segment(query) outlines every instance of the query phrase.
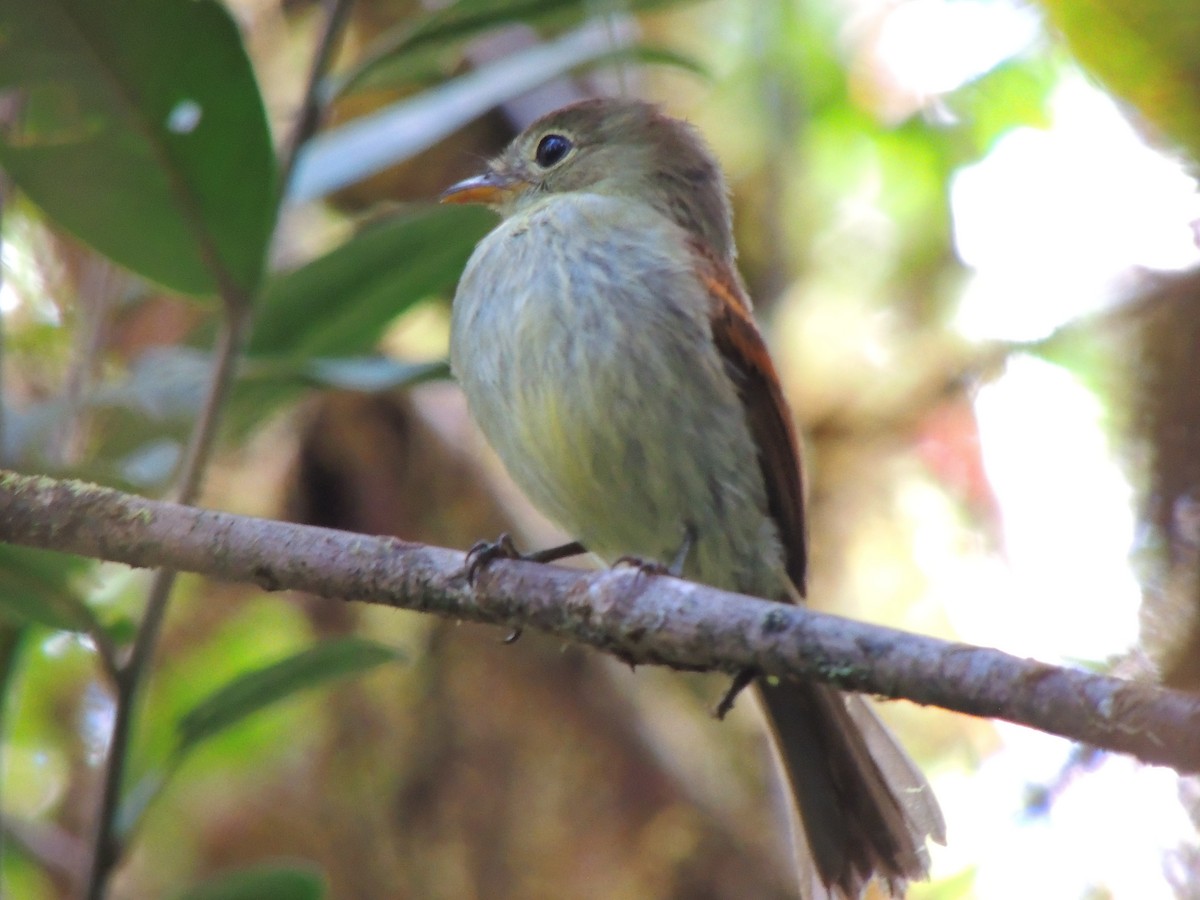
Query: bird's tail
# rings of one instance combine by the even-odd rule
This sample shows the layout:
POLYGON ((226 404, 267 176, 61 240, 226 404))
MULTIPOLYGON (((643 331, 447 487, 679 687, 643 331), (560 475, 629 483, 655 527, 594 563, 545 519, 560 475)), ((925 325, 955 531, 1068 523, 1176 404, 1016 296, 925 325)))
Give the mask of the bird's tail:
POLYGON ((908 881, 928 877, 927 837, 944 844, 944 820, 927 781, 864 699, 818 684, 759 681, 758 690, 773 731, 798 814, 798 852, 805 896, 815 898, 858 898, 873 876, 894 896, 902 896, 908 881))

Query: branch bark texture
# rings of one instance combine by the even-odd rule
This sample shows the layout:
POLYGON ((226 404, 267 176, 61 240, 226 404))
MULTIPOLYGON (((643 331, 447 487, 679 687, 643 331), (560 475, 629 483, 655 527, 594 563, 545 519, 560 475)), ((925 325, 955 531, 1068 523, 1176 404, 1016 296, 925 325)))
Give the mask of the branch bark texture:
POLYGON ((235 515, 150 500, 79 482, 0 473, 0 540, 120 562, 137 567, 170 567, 224 580, 252 582, 267 590, 295 589, 331 598, 369 602, 508 627, 530 627, 610 653, 632 664, 657 664, 684 670, 757 671, 770 676, 813 679, 846 689, 1009 721, 1190 773, 1200 771, 1200 696, 1013 657, 998 650, 959 644, 621 568, 592 573, 504 559, 486 566, 472 587, 466 580, 461 552, 400 541, 235 515))

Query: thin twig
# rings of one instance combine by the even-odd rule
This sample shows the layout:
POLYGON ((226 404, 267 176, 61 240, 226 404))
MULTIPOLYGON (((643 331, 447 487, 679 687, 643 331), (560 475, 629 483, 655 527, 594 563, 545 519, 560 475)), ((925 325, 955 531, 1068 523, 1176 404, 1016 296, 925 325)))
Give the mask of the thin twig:
MULTIPOLYGON (((121 845, 115 830, 135 712, 139 704, 165 614, 169 596, 177 573, 174 568, 159 568, 153 577, 144 614, 138 628, 128 660, 118 671, 113 730, 110 741, 96 826, 88 888, 88 900, 99 900, 105 896, 108 879, 121 854, 121 845)), ((179 502, 190 503, 198 494, 215 442, 218 421, 233 383, 237 364, 250 324, 250 308, 235 302, 226 302, 226 314, 222 319, 207 395, 189 442, 174 495, 179 502)))
POLYGON ((295 589, 322 596, 376 603, 502 626, 531 628, 608 652, 632 664, 659 664, 683 670, 757 671, 769 676, 816 680, 848 690, 910 700, 978 716, 1003 719, 1185 772, 1200 772, 1200 696, 1014 657, 998 650, 949 642, 621 568, 592 573, 521 561, 495 560, 468 583, 462 553, 398 541, 156 502, 81 483, 0 473, 0 540, 83 554, 135 566, 165 565, 226 580, 252 582, 267 590, 295 589))
MULTIPOLYGON (((177 569, 165 561, 151 581, 146 607, 126 663, 117 671, 113 726, 93 842, 87 894, 88 900, 101 900, 106 895, 108 882, 123 850, 116 825, 134 720, 154 654, 177 569)), ((172 498, 178 503, 189 504, 198 496, 216 440, 218 426, 251 325, 252 299, 231 276, 216 253, 209 235, 197 225, 195 230, 202 258, 214 277, 224 307, 208 389, 181 465, 172 498)), ((284 155, 279 201, 299 150, 319 121, 319 86, 354 0, 328 0, 328 14, 304 96, 300 120, 284 155)))
MULTIPOLYGON (((2 375, 6 346, 6 335, 5 318, 2 310, 0 310, 0 465, 7 464, 7 455, 5 443, 6 398, 4 392, 4 381, 2 375)), ((0 169, 0 288, 2 290, 4 270, 2 261, 3 251, 3 227, 4 217, 11 190, 11 182, 6 172, 0 169)), ((3 128, 5 111, 2 97, 0 100, 0 128, 3 128)))
POLYGON ((326 0, 326 17, 309 72, 301 105, 291 134, 282 157, 279 181, 279 206, 286 196, 291 177, 300 151, 321 124, 324 108, 321 86, 327 73, 355 0, 326 0))
POLYGON ((790 217, 786 209, 787 192, 784 187, 795 177, 797 148, 801 146, 801 131, 806 125, 809 112, 804 106, 804 86, 793 76, 797 65, 793 59, 795 53, 790 19, 798 15, 790 4, 765 3, 753 5, 749 14, 749 36, 753 49, 755 86, 769 126, 764 131, 766 150, 761 173, 764 189, 756 206, 756 268, 752 292, 757 310, 770 310, 776 305, 788 284, 798 279, 789 267, 806 261, 797 259, 797 248, 788 238, 790 217))
MULTIPOLYGON (((3 786, 3 773, 6 769, 3 751, 5 746, 4 729, 7 719, 6 702, 9 698, 7 690, 20 641, 21 629, 12 623, 0 623, 0 689, 4 689, 0 701, 0 786, 3 786)), ((3 365, 6 352, 6 331, 3 310, 0 308, 0 465, 6 464, 7 458, 5 447, 5 427, 6 399, 4 393, 3 365)), ((10 182, 5 171, 0 168, 0 292, 2 292, 4 277, 3 255, 4 215, 10 190, 10 182)), ((0 97, 0 135, 5 131, 10 112, 11 98, 0 97)), ((3 869, 8 832, 0 826, 0 891, 3 887, 3 869)))

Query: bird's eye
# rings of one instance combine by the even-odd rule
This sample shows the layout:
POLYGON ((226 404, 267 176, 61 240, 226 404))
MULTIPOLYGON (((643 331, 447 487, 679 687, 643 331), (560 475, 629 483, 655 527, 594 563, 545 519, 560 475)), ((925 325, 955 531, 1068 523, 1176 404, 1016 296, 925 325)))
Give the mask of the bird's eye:
POLYGON ((548 169, 562 160, 572 147, 571 141, 562 135, 554 134, 548 134, 541 139, 536 149, 535 158, 536 163, 543 169, 548 169))

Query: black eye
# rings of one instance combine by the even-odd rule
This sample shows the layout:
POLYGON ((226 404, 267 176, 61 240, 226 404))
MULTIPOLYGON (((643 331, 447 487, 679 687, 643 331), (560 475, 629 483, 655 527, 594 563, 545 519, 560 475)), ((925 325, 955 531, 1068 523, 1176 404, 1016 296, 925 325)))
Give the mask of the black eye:
POLYGON ((555 134, 550 134, 543 137, 536 148, 535 161, 542 168, 546 169, 553 166, 563 159, 572 147, 571 141, 566 137, 555 134))

